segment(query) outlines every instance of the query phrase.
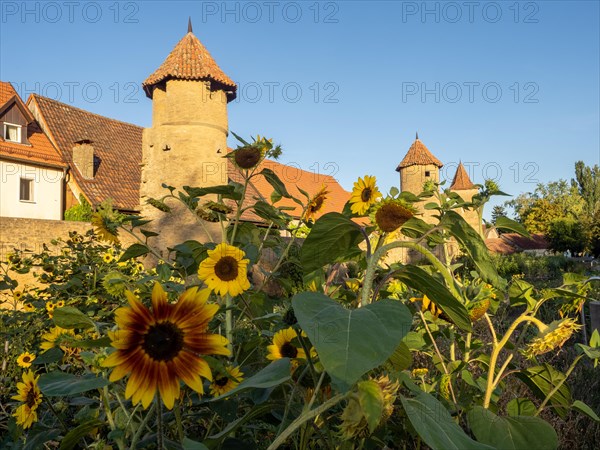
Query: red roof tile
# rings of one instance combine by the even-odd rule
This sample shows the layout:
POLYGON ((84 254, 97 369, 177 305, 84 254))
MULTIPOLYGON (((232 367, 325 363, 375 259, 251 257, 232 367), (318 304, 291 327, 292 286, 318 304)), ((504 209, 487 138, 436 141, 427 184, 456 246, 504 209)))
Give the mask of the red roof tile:
POLYGON ((405 156, 396 169, 396 171, 400 171, 400 169, 414 165, 435 165, 438 167, 442 167, 443 165, 441 161, 437 159, 417 137, 405 156))
POLYGON ((450 190, 465 190, 474 189, 475 185, 471 181, 469 176, 465 169, 464 165, 460 162, 451 185, 450 190))
POLYGON ((540 233, 531 234, 531 238, 524 237, 516 233, 505 233, 501 235, 501 239, 504 239, 508 244, 513 246, 518 250, 544 250, 549 248, 549 244, 544 235, 540 233))
POLYGON ((228 102, 235 99, 237 86, 220 68, 207 50, 194 34, 188 32, 179 42, 171 52, 159 68, 144 81, 142 85, 148 97, 152 98, 153 89, 155 85, 169 79, 192 80, 210 80, 217 83, 217 87, 227 91, 228 102))
POLYGON ((515 253, 516 249, 510 245, 505 241, 501 238, 492 238, 487 240, 486 238, 485 243, 487 247, 491 252, 496 253, 507 255, 515 253))
MULTIPOLYGON (((27 125, 27 130, 29 145, 4 140, 0 134, 0 158, 55 167, 68 167, 51 142, 35 120, 34 120, 27 125)), ((20 98, 10 83, 4 82, 0 82, 0 109, 9 106, 8 103, 14 103, 20 109, 29 112, 29 119, 33 119, 33 117, 20 98)))
POLYGON ((71 168, 71 174, 88 199, 93 204, 97 204, 109 198, 113 199, 115 208, 127 211, 139 211, 139 191, 141 176, 140 164, 142 157, 142 127, 104 117, 33 93, 28 103, 33 107, 38 109, 50 136, 56 144, 64 161, 68 162, 71 168), (73 149, 75 142, 83 139, 89 139, 94 149, 95 161, 97 165, 94 179, 85 179, 73 163, 73 149))

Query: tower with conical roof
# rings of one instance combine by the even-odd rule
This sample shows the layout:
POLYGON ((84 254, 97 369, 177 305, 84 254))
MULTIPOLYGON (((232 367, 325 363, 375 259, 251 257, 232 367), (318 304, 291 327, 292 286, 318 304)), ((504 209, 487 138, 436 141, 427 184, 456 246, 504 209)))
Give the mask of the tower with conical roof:
MULTIPOLYGON (((472 200, 473 196, 477 194, 478 190, 477 186, 473 184, 462 162, 459 163, 451 185, 449 190, 456 192, 464 201, 469 202, 472 200)), ((478 215, 476 211, 472 209, 463 209, 460 212, 463 217, 473 228, 479 232, 480 228, 478 215)))
MULTIPOLYGON (((417 195, 423 191, 424 184, 429 181, 439 183, 440 178, 439 171, 443 165, 441 161, 435 157, 421 141, 417 132, 415 140, 402 160, 396 169, 400 174, 400 185, 401 191, 407 191, 417 195)), ((423 209, 422 205, 418 205, 423 213, 423 219, 427 221, 429 217, 433 215, 433 212, 423 209)))
POLYGON ((197 228, 189 213, 165 214, 147 204, 147 198, 161 198, 168 192, 161 185, 165 183, 180 189, 184 186, 198 187, 227 184, 228 180, 226 160, 222 158, 227 152, 228 119, 227 114, 227 104, 236 97, 237 86, 221 69, 204 46, 193 33, 190 19, 187 33, 177 44, 158 69, 141 84, 146 94, 152 101, 152 127, 144 130, 142 144, 142 177, 140 191, 142 215, 153 220, 152 228, 160 228, 162 232, 160 245, 163 249, 190 238, 207 240, 208 236, 190 236, 186 230, 189 221, 190 227, 197 228))

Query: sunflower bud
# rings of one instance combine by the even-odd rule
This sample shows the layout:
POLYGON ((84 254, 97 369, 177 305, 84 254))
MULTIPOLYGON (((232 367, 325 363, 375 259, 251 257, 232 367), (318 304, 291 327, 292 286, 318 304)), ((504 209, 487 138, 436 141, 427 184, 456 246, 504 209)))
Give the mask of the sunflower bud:
POLYGON ((478 320, 483 317, 483 316, 487 311, 490 305, 490 300, 486 299, 479 302, 475 303, 469 312, 469 317, 472 322, 476 322, 478 320))
POLYGON ((416 211, 411 205, 401 200, 393 199, 385 199, 377 205, 371 219, 382 232, 392 232, 396 230, 406 223, 409 219, 413 217, 416 211))
POLYGON ((539 333, 529 344, 523 353, 527 357, 529 358, 549 352, 562 346, 581 326, 576 323, 576 319, 568 318, 556 321, 547 326, 543 324, 535 322, 539 329, 539 333))
POLYGON ((248 170, 253 168, 257 166, 263 157, 264 153, 263 145, 258 143, 239 148, 233 152, 233 158, 235 165, 242 169, 248 170))
POLYGON ((440 380, 439 385, 439 390, 440 394, 444 399, 449 400, 450 400, 450 392, 451 376, 448 374, 443 374, 440 380))
POLYGON ((171 212, 171 208, 163 202, 153 198, 147 198, 147 203, 159 210, 167 213, 171 212))
POLYGON ((208 201, 204 203, 203 208, 207 209, 216 213, 227 214, 228 214, 232 213, 233 209, 227 205, 220 203, 212 201, 208 201))

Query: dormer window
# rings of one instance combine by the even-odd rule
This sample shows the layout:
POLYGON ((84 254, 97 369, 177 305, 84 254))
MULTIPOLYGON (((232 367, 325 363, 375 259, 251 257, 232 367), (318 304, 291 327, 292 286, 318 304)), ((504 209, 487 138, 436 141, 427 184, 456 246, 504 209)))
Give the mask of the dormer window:
POLYGON ((8 123, 4 123, 3 137, 7 141, 21 143, 21 127, 22 126, 8 123))

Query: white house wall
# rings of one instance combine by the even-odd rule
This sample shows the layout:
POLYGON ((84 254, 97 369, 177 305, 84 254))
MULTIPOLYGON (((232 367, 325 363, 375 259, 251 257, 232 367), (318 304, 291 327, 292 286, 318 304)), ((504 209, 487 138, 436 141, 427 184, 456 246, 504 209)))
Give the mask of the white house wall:
POLYGON ((7 217, 14 217, 58 220, 62 219, 61 205, 62 199, 63 171, 59 169, 41 167, 9 161, 0 161, 0 216, 7 217), (33 179, 33 198, 31 202, 20 201, 20 178, 33 179))

